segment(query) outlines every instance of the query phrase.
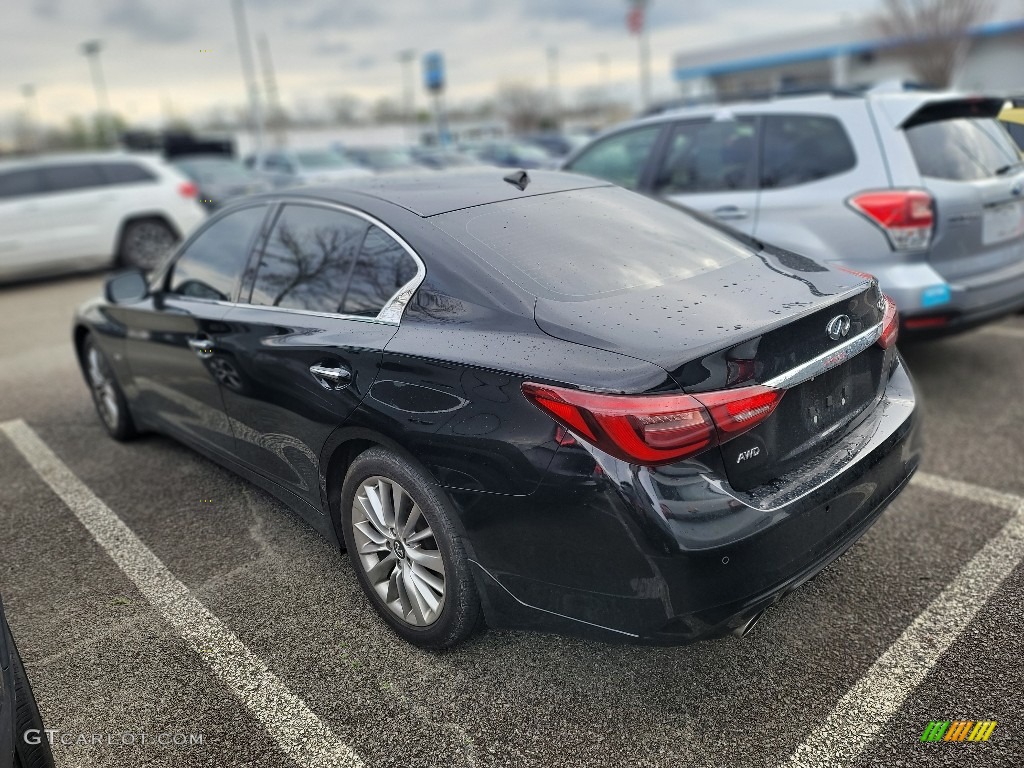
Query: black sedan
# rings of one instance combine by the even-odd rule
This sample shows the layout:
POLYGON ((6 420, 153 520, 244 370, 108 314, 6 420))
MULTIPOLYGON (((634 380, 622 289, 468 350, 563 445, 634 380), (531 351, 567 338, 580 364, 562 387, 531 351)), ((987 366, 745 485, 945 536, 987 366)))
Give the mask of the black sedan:
POLYGON ((53 762, 47 734, 21 659, 7 623, 2 604, 0 602, 0 768, 52 768, 53 762))
POLYGON ((252 198, 212 217, 149 282, 131 272, 110 279, 105 296, 82 306, 74 321, 74 343, 103 424, 119 440, 148 429, 169 434, 265 488, 346 549, 370 602, 399 636, 427 648, 451 647, 480 626, 534 628, 635 642, 676 643, 746 631, 763 611, 853 545, 909 480, 919 461, 914 388, 895 345, 897 313, 870 278, 831 270, 798 255, 741 239, 666 204, 588 178, 551 172, 508 174, 490 169, 366 180, 345 188, 310 188, 252 198))

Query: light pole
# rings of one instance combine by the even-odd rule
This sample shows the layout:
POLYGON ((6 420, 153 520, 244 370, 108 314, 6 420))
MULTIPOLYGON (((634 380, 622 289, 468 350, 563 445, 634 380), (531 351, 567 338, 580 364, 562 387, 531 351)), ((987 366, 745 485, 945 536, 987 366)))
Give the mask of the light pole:
POLYGON ((650 104, 650 53, 646 14, 649 0, 630 0, 630 10, 627 16, 627 24, 631 32, 637 36, 641 95, 641 106, 644 111, 650 104))
POLYGON ((98 138, 100 146, 107 146, 109 106, 106 87, 99 56, 102 49, 102 43, 98 40, 91 40, 82 44, 81 51, 88 59, 98 106, 97 123, 98 138))
POLYGON ((279 94, 277 86, 275 73, 268 40, 266 35, 261 35, 258 42, 269 114, 268 122, 273 130, 275 143, 279 147, 283 147, 285 143, 285 115, 280 105, 279 94))
POLYGON ((21 86, 21 92, 26 102, 26 125, 29 134, 30 148, 36 152, 40 149, 42 143, 40 139, 41 135, 42 127, 38 117, 38 104, 36 100, 36 87, 32 84, 26 84, 21 86))
POLYGON ((601 111, 603 119, 607 120, 610 110, 610 94, 609 90, 610 78, 610 61, 608 53, 600 53, 597 58, 599 70, 600 88, 600 97, 601 111))
POLYGON ((559 50, 557 46, 552 45, 547 48, 547 55, 549 86, 550 112, 554 130, 559 130, 561 121, 560 116, 559 82, 558 75, 558 64, 559 50))
POLYGON ((402 66, 403 88, 403 113, 406 126, 406 141, 412 144, 414 139, 415 109, 414 103, 415 95, 414 72, 413 65, 415 61, 416 53, 414 49, 405 49, 398 53, 398 59, 402 66))
POLYGON ((234 22, 243 72, 243 78, 249 97, 251 126, 253 131, 255 164, 257 170, 262 170, 263 164, 263 148, 264 120, 251 45, 246 21, 244 5, 242 0, 233 0, 232 5, 234 22))

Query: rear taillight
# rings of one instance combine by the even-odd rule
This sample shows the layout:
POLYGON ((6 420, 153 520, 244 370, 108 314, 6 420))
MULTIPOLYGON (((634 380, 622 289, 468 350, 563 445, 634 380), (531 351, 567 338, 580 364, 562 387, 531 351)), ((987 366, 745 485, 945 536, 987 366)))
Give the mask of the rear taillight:
POLYGON ((890 297, 883 295, 885 306, 882 323, 882 333, 877 342, 883 349, 887 349, 895 344, 897 340, 899 328, 899 314, 895 303, 890 297))
POLYGON ((574 434, 607 453, 633 464, 654 465, 670 463, 699 453, 748 431, 768 417, 784 395, 784 391, 758 386, 694 395, 608 395, 524 382, 522 389, 528 400, 574 434))
POLYGON ((183 182, 179 184, 178 189, 180 195, 186 198, 195 198, 198 194, 198 188, 193 182, 183 182))
POLYGON ((848 199, 849 205, 865 216, 885 232, 892 248, 896 250, 921 250, 929 247, 934 224, 933 198, 927 191, 910 189, 902 190, 868 191, 857 194, 848 199))

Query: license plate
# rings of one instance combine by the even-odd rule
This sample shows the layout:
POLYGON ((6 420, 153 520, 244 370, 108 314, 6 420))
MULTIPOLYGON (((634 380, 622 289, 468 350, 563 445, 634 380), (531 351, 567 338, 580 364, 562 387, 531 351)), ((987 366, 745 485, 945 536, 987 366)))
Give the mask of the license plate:
POLYGON ((1024 233, 1024 202, 1020 201, 1009 202, 986 209, 983 216, 983 244, 988 245, 997 243, 1012 239, 1024 233))

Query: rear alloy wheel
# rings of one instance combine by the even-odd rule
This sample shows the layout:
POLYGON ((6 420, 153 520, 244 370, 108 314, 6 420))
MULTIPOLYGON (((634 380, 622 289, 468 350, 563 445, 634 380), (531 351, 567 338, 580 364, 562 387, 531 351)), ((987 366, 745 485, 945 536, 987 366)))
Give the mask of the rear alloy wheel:
POLYGON ((399 456, 380 447, 366 451, 354 461, 346 477, 342 494, 342 520, 348 552, 362 587, 383 619, 402 637, 415 645, 435 649, 450 647, 468 638, 480 623, 480 606, 463 546, 451 522, 450 504, 416 466, 399 456))
POLYGON ((127 407, 127 403, 110 366, 103 353, 91 338, 87 338, 83 347, 83 357, 85 364, 85 372, 96 409, 101 421, 111 436, 118 440, 122 441, 135 437, 136 431, 127 407))
POLYGON ((146 220, 127 223, 122 235, 119 254, 121 265, 142 269, 145 273, 154 270, 177 243, 179 238, 168 225, 158 220, 146 220))

